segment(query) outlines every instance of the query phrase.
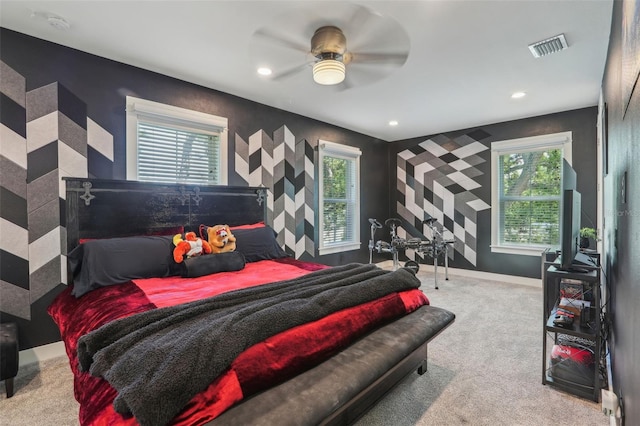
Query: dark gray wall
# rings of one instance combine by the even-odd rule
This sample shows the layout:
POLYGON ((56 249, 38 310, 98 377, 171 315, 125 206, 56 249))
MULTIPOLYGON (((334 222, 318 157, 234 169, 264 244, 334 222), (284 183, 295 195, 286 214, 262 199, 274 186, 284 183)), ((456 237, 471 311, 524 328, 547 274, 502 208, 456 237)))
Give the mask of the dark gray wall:
MULTIPOLYGON (((24 250, 1 250, 0 320, 19 322, 22 349, 58 340, 57 331, 46 313, 46 307, 65 284, 60 279, 65 247, 57 247, 58 253, 45 264, 30 272, 30 253, 36 252, 43 237, 57 230, 64 241, 64 227, 56 185, 62 172, 78 164, 68 165, 54 154, 60 145, 70 145, 86 162, 83 169, 74 169, 91 177, 125 179, 125 96, 131 95, 229 118, 230 167, 230 185, 245 185, 247 180, 236 171, 233 153, 236 146, 258 132, 266 145, 273 142, 286 126, 302 147, 315 147, 319 138, 358 147, 362 150, 361 238, 362 246, 358 251, 319 257, 313 247, 316 237, 313 224, 304 227, 305 235, 311 238, 312 248, 299 258, 330 264, 368 261, 369 216, 383 220, 397 214, 397 152, 414 148, 427 137, 389 143, 301 116, 179 80, 67 48, 5 29, 0 29, 0 59, 2 63, 2 124, 21 134, 26 145, 26 126, 33 123, 47 111, 57 111, 62 125, 52 142, 28 154, 25 169, 3 157, 0 178, 0 216, 29 234, 24 250), (97 129, 88 122, 95 122, 100 136, 112 137, 113 158, 109 158, 91 142, 97 129), (38 199, 29 199, 28 193, 44 195, 48 202, 44 210, 38 199), (42 105, 44 101, 55 104, 44 112, 33 106, 42 105)), ((569 130, 574 131, 574 164, 582 164, 595 175, 595 113, 592 107, 587 109, 451 132, 433 138, 449 138, 467 143, 473 138, 488 146, 491 141, 569 130)), ((473 212, 478 234, 465 242, 476 249, 476 268, 483 271, 535 277, 540 274, 539 259, 518 257, 505 261, 502 255, 486 256, 490 232, 490 209, 473 212)), ((480 187, 466 194, 490 204, 488 151, 479 153, 480 187)), ((595 178, 581 172, 581 165, 578 169, 585 210, 595 218, 595 178)), ((473 264, 463 256, 456 255, 452 266, 474 269, 473 264)), ((304 200, 311 205, 316 204, 316 185, 311 181, 311 197, 304 200)), ((385 254, 374 257, 376 261, 390 258, 385 254)), ((378 232, 377 238, 387 238, 378 232)))
MULTIPOLYGON (((237 171, 235 153, 237 144, 247 144, 252 135, 265 151, 273 151, 274 144, 283 143, 287 133, 293 134, 296 152, 281 160, 295 170, 296 175, 306 173, 299 190, 305 191, 304 202, 313 212, 318 199, 314 175, 295 159, 299 153, 313 161, 313 150, 321 139, 361 148, 362 216, 361 234, 365 242, 360 250, 322 257, 316 255, 317 235, 314 218, 296 216, 305 206, 296 206, 296 213, 283 211, 284 202, 277 204, 281 197, 293 198, 292 194, 281 191, 272 197, 274 207, 270 217, 281 213, 290 215, 279 237, 284 241, 284 231, 306 240, 305 251, 295 254, 297 258, 331 264, 368 261, 367 236, 369 215, 386 213, 388 204, 387 142, 261 104, 138 68, 119 63, 1 28, 0 48, 2 71, 2 124, 9 128, 24 145, 24 162, 14 158, 2 158, 2 173, 0 177, 0 217, 20 229, 20 245, 3 244, 1 251, 0 321, 18 321, 22 349, 59 340, 55 328, 46 313, 46 307, 64 286, 60 279, 66 247, 58 247, 52 252, 40 248, 46 239, 56 234, 64 242, 64 200, 58 197, 59 176, 70 175, 112 179, 126 179, 125 99, 128 95, 226 117, 229 124, 229 185, 248 185, 248 178, 237 171), (31 151, 27 126, 51 139, 31 151), (112 158, 94 142, 98 137, 112 139, 112 158), (56 113, 57 126, 39 119, 56 113), (28 198, 30 193, 42 195, 32 199, 28 198), (38 201, 41 197, 47 201, 44 207, 38 201), (57 152, 73 153, 68 157, 57 152), (41 266, 40 258, 48 261, 41 266)), ((274 188, 275 170, 266 170, 267 181, 259 182, 274 188)))
MULTIPOLYGON (((623 1, 614 1, 609 49, 603 83, 603 96, 608 112, 608 171, 604 185, 604 209, 605 215, 604 244, 608 259, 606 263, 607 283, 610 296, 608 310, 612 324, 611 351, 614 391, 623 399, 626 425, 640 424, 640 217, 640 85, 637 68, 631 72, 626 72, 622 64, 629 59, 638 64, 640 56, 640 30, 637 26, 633 29, 623 27, 623 1), (626 175, 626 197, 623 197, 623 183, 626 175), (624 31, 629 31, 631 38, 623 37, 624 31), (630 94, 635 83, 635 90, 630 94)), ((636 25, 640 12, 640 5, 636 5, 636 25)))
MULTIPOLYGON (((569 131, 573 134, 573 166, 578 177, 577 188, 582 195, 582 226, 596 227, 597 143, 596 136, 597 106, 582 109, 483 126, 395 142, 391 144, 390 159, 390 190, 392 206, 401 205, 400 209, 408 202, 398 188, 397 172, 398 153, 409 152, 420 155, 424 151, 419 144, 428 140, 450 152, 465 146, 479 143, 485 146, 484 150, 462 158, 452 154, 444 154, 432 164, 446 164, 439 166, 443 174, 454 172, 448 164, 460 159, 472 164, 472 168, 463 170, 480 185, 475 189, 465 190, 452 181, 449 187, 455 198, 455 218, 445 218, 445 227, 452 231, 454 221, 461 227, 464 219, 475 222, 476 233, 475 238, 467 234, 464 243, 456 240, 454 256, 449 265, 460 268, 475 269, 488 272, 536 278, 541 278, 540 257, 491 253, 491 208, 474 211, 465 207, 467 200, 479 200, 491 206, 491 142, 569 131), (472 256, 465 255, 465 250, 471 250, 472 256)), ((394 214, 402 216, 397 208, 394 214)), ((426 153, 425 160, 433 157, 426 153)), ((434 196, 428 193, 428 199, 434 196)))

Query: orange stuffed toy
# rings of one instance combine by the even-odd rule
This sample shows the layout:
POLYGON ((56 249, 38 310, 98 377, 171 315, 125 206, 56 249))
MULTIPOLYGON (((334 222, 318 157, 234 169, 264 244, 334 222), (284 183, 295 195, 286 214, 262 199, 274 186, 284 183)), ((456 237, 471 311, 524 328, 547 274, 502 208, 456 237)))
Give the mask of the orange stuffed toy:
POLYGON ((232 233, 228 225, 217 225, 210 227, 205 227, 208 242, 213 253, 220 253, 234 251, 236 248, 236 237, 232 233))
POLYGON ((181 263, 186 258, 200 255, 204 253, 208 254, 212 252, 212 249, 208 242, 197 237, 195 232, 187 232, 182 240, 182 234, 176 234, 173 238, 173 242, 176 247, 173 252, 174 259, 177 263, 181 263))

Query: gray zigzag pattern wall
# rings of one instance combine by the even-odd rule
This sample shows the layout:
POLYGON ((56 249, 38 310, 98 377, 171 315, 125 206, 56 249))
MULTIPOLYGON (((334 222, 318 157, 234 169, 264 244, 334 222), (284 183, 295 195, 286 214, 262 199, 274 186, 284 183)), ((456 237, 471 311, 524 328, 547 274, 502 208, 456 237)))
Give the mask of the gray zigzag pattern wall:
MULTIPOLYGON (((484 174, 476 166, 487 161, 478 154, 489 149, 481 140, 490 136, 480 129, 470 133, 451 138, 445 135, 437 135, 397 154, 396 160, 398 181, 397 185, 398 201, 396 206, 398 214, 418 231, 418 235, 408 234, 415 237, 431 237, 422 222, 425 218, 425 213, 438 220, 439 226, 446 231, 445 239, 455 239, 454 250, 475 266, 477 254, 477 212, 491 207, 472 191, 482 186, 477 179, 484 174)), ((419 254, 407 249, 407 256, 412 257, 419 254)), ((406 237, 405 230, 401 228, 400 237, 406 237)))
POLYGON ((275 131, 273 140, 262 130, 250 136, 247 142, 236 134, 235 143, 236 149, 234 161, 236 171, 248 186, 265 186, 268 192, 267 203, 267 220, 278 234, 277 239, 287 252, 299 259, 305 252, 314 257, 314 212, 313 208, 314 198, 314 165, 313 148, 305 139, 295 142, 295 137, 287 127, 283 126, 275 131))
POLYGON ((59 286, 66 284, 66 237, 64 218, 65 185, 62 176, 88 177, 88 152, 92 150, 112 160, 113 142, 111 135, 87 117, 87 105, 61 84, 53 83, 26 91, 26 79, 6 64, 0 61, 2 74, 0 89, 2 93, 2 148, 0 152, 0 192, 2 200, 0 211, 0 230, 2 234, 0 253, 0 312, 28 329, 35 312, 40 315, 39 302, 47 303, 48 298, 56 294, 59 286))

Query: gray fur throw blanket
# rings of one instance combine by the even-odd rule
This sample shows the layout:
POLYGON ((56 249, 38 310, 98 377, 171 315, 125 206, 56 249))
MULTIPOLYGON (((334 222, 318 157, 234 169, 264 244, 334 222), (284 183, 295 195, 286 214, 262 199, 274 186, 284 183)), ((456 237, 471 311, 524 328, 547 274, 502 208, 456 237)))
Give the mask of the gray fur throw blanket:
POLYGON ((78 342, 78 357, 81 370, 107 380, 118 394, 114 402, 115 410, 124 415, 133 415, 141 425, 165 425, 175 417, 194 395, 202 391, 217 377, 227 369, 239 354, 251 346, 292 327, 319 319, 331 313, 379 298, 391 293, 417 288, 421 283, 411 271, 403 268, 393 272, 384 271, 371 264, 349 264, 313 272, 299 278, 243 289, 180 305, 152 310, 114 321, 80 338, 78 342))

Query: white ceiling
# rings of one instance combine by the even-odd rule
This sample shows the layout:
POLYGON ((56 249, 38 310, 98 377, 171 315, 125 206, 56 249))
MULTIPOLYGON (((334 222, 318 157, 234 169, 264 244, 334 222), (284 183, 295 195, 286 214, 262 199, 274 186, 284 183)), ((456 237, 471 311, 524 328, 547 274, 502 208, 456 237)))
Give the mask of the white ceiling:
POLYGON ((111 1, 88 0, 60 1, 0 1, 0 26, 13 30, 286 110, 390 141, 596 105, 604 69, 611 20, 612 0, 394 1, 111 1), (313 82, 310 67, 278 80, 257 75, 258 65, 270 65, 276 74, 305 63, 310 55, 273 43, 257 34, 268 33, 306 47, 316 28, 329 24, 339 26, 346 35, 348 48, 356 52, 384 53, 408 50, 408 59, 399 67, 347 64, 347 76, 351 86, 320 86, 313 82), (533 58, 527 45, 563 33, 570 48, 541 58, 533 58), (55 14, 71 24, 67 32, 55 29, 40 12, 55 14), (516 91, 525 91, 528 96, 515 100, 509 96, 516 91), (387 123, 396 119, 400 124, 393 128, 387 123))

